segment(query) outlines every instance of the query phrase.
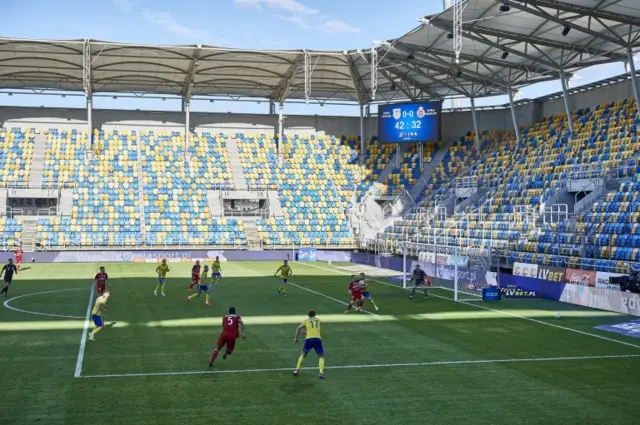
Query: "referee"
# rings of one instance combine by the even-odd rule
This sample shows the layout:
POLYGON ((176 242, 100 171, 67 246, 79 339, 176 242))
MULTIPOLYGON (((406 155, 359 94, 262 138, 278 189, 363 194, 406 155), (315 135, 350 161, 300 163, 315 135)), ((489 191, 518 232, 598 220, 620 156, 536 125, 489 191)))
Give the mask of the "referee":
POLYGON ((8 290, 12 282, 13 275, 18 273, 17 268, 13 262, 13 258, 8 260, 8 264, 4 265, 0 273, 0 278, 4 273, 4 287, 0 293, 0 297, 4 296, 6 299, 8 294, 8 290))
POLYGON ((419 264, 416 264, 410 283, 413 282, 415 287, 413 288, 409 298, 412 299, 418 287, 421 286, 423 287, 424 295, 425 299, 428 298, 426 279, 429 281, 428 283, 430 287, 431 282, 431 278, 427 276, 425 272, 421 268, 419 264))

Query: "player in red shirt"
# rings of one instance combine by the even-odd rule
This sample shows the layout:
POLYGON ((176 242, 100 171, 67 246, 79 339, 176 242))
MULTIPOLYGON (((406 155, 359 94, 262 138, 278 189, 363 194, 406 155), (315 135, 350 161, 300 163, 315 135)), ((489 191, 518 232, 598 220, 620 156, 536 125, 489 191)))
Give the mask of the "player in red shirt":
POLYGON ((213 352, 209 363, 209 367, 212 367, 219 353, 223 346, 226 346, 225 354, 223 355, 223 359, 226 359, 233 352, 237 338, 241 335, 244 340, 246 338, 244 324, 240 316, 237 316, 235 307, 230 307, 228 315, 224 316, 222 321, 223 329, 217 343, 217 347, 213 352))
POLYGON ((363 300, 360 283, 360 278, 355 275, 351 277, 351 281, 349 285, 349 291, 351 295, 351 299, 345 312, 346 315, 349 312, 353 305, 353 304, 357 302, 357 311, 360 312, 362 311, 363 300))
POLYGON ((108 280, 108 276, 105 270, 105 266, 101 267, 100 268, 100 272, 95 275, 94 280, 96 286, 96 290, 99 296, 102 296, 103 294, 106 290, 108 280))
POLYGON ((17 268, 18 272, 20 270, 20 266, 22 262, 23 258, 23 251, 21 247, 18 247, 15 251, 15 258, 16 256, 15 264, 17 268))
POLYGON ((198 285, 200 281, 200 272, 201 268, 199 260, 197 260, 192 268, 192 278, 191 283, 189 287, 189 291, 192 291, 194 286, 198 285))

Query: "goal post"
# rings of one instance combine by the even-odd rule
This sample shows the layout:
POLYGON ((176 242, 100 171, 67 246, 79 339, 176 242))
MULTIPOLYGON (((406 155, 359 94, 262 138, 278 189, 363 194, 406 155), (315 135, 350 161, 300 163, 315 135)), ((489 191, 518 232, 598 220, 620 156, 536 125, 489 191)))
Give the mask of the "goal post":
POLYGON ((466 302, 482 300, 482 291, 485 287, 497 284, 495 280, 496 273, 492 272, 492 260, 489 252, 485 250, 464 252, 468 255, 460 255, 460 252, 452 253, 420 252, 417 260, 407 260, 406 248, 403 252, 403 288, 408 288, 410 277, 416 265, 420 265, 427 275, 433 277, 433 288, 438 289, 438 296, 449 297, 456 301, 466 302))

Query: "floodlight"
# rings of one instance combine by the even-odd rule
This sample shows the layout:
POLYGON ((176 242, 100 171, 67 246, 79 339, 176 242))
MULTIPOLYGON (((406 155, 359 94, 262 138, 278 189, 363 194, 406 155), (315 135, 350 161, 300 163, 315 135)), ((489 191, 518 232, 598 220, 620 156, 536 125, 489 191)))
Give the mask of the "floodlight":
POLYGON ((567 36, 571 29, 570 27, 565 25, 563 29, 561 34, 564 36, 567 36))
POLYGON ((378 45, 383 46, 381 45, 387 46, 391 46, 391 43, 387 42, 389 41, 373 40, 373 45, 378 45))
POLYGON ((504 60, 509 56, 509 52, 505 50, 505 52, 504 50, 501 56, 501 59, 504 60))
POLYGON ((418 20, 416 21, 425 25, 430 25, 430 20, 426 17, 422 17, 415 19, 418 20))

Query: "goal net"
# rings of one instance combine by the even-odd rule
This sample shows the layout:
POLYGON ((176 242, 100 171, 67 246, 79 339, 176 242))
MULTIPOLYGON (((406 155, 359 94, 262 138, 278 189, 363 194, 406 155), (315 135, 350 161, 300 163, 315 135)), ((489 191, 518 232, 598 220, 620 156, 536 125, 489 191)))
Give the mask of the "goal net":
POLYGON ((456 301, 481 301, 483 288, 497 284, 493 258, 489 250, 482 249, 468 249, 464 253, 458 252, 454 254, 422 253, 417 260, 404 260, 404 269, 407 279, 403 283, 403 287, 408 287, 410 277, 416 265, 420 265, 427 275, 433 277, 433 287, 441 289, 441 296, 451 297, 456 301))

